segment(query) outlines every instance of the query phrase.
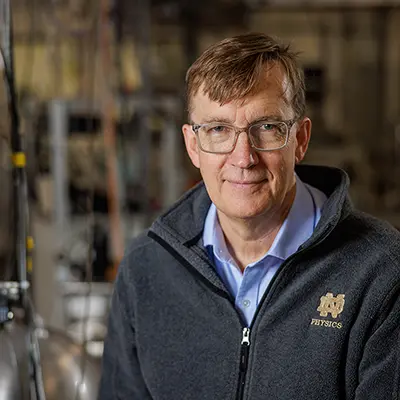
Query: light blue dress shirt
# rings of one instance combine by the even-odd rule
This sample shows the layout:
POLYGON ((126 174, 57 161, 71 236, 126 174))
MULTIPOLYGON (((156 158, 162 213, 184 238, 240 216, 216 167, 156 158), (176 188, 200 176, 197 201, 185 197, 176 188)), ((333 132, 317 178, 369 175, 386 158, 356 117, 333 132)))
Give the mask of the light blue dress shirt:
POLYGON ((234 298, 236 307, 250 327, 252 319, 269 283, 283 262, 297 250, 312 234, 320 218, 322 205, 327 198, 321 191, 302 182, 296 174, 296 193, 294 201, 288 215, 280 229, 269 251, 257 261, 247 265, 243 273, 232 258, 227 248, 222 230, 218 220, 216 207, 212 202, 206 218, 203 235, 203 243, 207 250, 210 257, 214 262, 218 274, 234 298))

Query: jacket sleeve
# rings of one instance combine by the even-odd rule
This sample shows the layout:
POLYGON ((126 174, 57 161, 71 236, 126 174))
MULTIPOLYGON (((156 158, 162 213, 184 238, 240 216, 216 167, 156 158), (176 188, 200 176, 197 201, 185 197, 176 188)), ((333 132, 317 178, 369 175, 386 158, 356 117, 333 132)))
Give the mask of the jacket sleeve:
POLYGON ((372 334, 366 343, 362 360, 359 369, 359 383, 356 392, 355 400, 362 400, 382 399, 395 400, 400 400, 400 284, 398 284, 388 297, 388 301, 383 304, 381 310, 381 317, 377 324, 372 334))
POLYGON ((135 339, 134 322, 132 310, 130 306, 131 293, 128 289, 128 281, 127 277, 128 273, 127 257, 126 256, 119 268, 114 287, 114 292, 112 298, 108 324, 108 330, 105 342, 102 364, 102 372, 99 390, 98 400, 122 400, 131 399, 150 400, 152 399, 150 395, 143 379, 137 354, 135 339))

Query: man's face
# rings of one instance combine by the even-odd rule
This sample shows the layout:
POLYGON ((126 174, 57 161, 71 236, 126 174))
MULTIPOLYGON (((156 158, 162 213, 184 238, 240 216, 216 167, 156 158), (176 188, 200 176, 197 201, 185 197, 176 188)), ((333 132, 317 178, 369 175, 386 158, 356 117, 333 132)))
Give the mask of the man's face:
MULTIPOLYGON (((297 123, 291 128, 287 146, 278 150, 261 152, 253 149, 245 132, 240 133, 234 149, 230 154, 212 154, 201 151, 198 147, 196 137, 190 125, 184 125, 183 130, 187 151, 194 165, 199 168, 210 198, 220 212, 224 214, 229 218, 249 219, 277 211, 283 206, 285 198, 295 183, 294 170, 295 164, 303 159, 309 142, 311 127, 311 122, 307 117, 297 123)), ((212 121, 221 122, 228 122, 238 127, 243 128, 264 117, 284 121, 294 119, 294 113, 289 100, 291 98, 290 87, 283 69, 278 64, 270 68, 266 68, 264 76, 256 92, 239 101, 235 101, 222 105, 209 99, 201 90, 191 99, 191 119, 196 124, 201 124, 212 121)))

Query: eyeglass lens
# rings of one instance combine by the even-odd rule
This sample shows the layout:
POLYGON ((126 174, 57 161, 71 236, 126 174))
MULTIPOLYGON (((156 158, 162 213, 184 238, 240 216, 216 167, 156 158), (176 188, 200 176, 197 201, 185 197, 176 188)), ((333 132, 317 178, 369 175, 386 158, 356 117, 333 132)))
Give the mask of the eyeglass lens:
MULTIPOLYGON (((237 131, 233 126, 217 123, 211 123, 199 127, 198 132, 198 136, 201 148, 205 151, 212 152, 228 152, 232 151, 235 145, 237 131)), ((263 122, 250 126, 248 130, 251 143, 256 148, 260 150, 272 150, 281 148, 286 144, 288 129, 287 125, 283 122, 263 122)))

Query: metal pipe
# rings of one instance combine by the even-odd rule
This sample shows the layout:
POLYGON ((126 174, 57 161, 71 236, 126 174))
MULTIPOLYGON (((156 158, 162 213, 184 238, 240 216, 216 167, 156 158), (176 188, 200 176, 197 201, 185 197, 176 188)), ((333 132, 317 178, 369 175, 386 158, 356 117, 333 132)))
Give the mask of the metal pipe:
POLYGON ((69 213, 68 186, 68 144, 67 140, 68 130, 68 108, 65 100, 53 100, 49 105, 48 109, 49 121, 49 129, 51 140, 51 162, 53 178, 54 216, 57 233, 58 242, 57 246, 61 246, 68 230, 69 213))
MULTIPOLYGON (((11 7, 10 0, 5 0, 0 4, 2 5, 3 17, 2 53, 5 66, 6 81, 8 89, 8 103, 11 116, 11 141, 13 173, 15 209, 16 243, 16 262, 17 276, 18 280, 17 285, 19 292, 18 301, 23 306, 26 313, 26 323, 30 330, 34 328, 32 304, 27 291, 29 284, 27 280, 27 245, 28 203, 26 172, 25 168, 26 164, 26 157, 23 148, 22 136, 20 132, 19 117, 17 108, 18 102, 15 87, 13 49, 13 31, 11 7)), ((36 400, 44 400, 45 396, 40 390, 42 380, 36 371, 40 371, 40 367, 35 358, 31 357, 28 361, 31 369, 35 374, 32 383, 35 389, 36 400)), ((32 350, 31 344, 28 340, 26 343, 28 349, 32 350)))
MULTIPOLYGON (((26 263, 27 247, 26 249, 27 233, 27 199, 26 176, 25 166, 26 162, 25 154, 23 150, 22 138, 19 129, 19 116, 17 110, 17 98, 15 89, 14 70, 13 47, 12 24, 11 4, 9 0, 2 1, 3 23, 2 53, 5 66, 5 72, 8 89, 8 104, 11 117, 11 143, 13 167, 12 175, 13 177, 13 191, 15 204, 14 223, 16 227, 16 243, 15 247, 16 257, 16 269, 17 279, 22 283, 27 281, 26 263)), ((22 295, 24 290, 21 290, 22 295)))

